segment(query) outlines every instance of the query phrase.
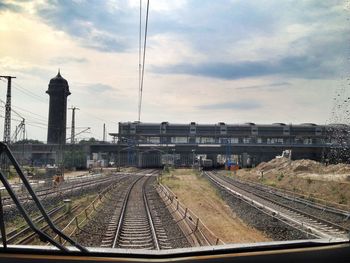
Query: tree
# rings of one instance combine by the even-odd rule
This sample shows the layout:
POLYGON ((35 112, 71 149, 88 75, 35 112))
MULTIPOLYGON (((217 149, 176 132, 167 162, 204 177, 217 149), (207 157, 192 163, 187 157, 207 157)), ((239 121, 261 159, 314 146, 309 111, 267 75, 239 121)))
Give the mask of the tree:
POLYGON ((79 144, 91 144, 99 142, 98 140, 93 137, 91 137, 91 138, 87 140, 85 139, 79 141, 79 144))
POLYGON ((69 151, 65 152, 64 157, 64 163, 66 168, 85 168, 86 166, 86 155, 84 151, 80 150, 76 150, 74 151, 69 151))
POLYGON ((38 140, 30 139, 23 139, 25 140, 20 140, 14 143, 15 144, 44 144, 44 143, 38 140))
POLYGON ((79 141, 79 144, 109 144, 109 142, 99 141, 101 140, 96 139, 93 137, 89 138, 88 140, 84 139, 79 141))

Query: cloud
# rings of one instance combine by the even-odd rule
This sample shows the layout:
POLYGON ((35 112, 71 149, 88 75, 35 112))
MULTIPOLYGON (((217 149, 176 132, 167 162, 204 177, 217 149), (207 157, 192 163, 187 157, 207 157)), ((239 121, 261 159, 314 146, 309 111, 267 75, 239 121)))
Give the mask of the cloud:
POLYGON ((292 84, 288 82, 275 82, 277 83, 273 83, 264 85, 256 85, 240 87, 239 87, 235 89, 244 90, 269 90, 284 89, 289 87, 293 85, 292 84))
POLYGON ((84 63, 88 62, 88 59, 81 57, 71 57, 68 56, 64 57, 55 57, 49 60, 50 64, 60 65, 64 64, 77 63, 84 63))
POLYGON ((292 77, 296 77, 310 79, 319 79, 333 77, 335 73, 333 69, 322 65, 324 64, 318 58, 308 57, 286 57, 277 61, 243 61, 235 63, 209 62, 197 64, 190 64, 186 63, 161 67, 153 66, 152 70, 157 73, 170 74, 184 74, 208 77, 231 80, 238 79, 256 77, 260 77, 272 75, 287 75, 292 77))
POLYGON ((198 109, 203 110, 255 110, 261 108, 262 108, 262 104, 256 101, 237 101, 235 102, 226 102, 213 104, 201 105, 197 107, 198 109))
POLYGON ((23 11, 23 8, 20 6, 16 4, 3 2, 0 2, 0 12, 6 10, 12 11, 15 12, 19 12, 23 11))
POLYGON ((106 52, 123 52, 137 46, 137 12, 134 14, 127 9, 127 4, 123 1, 120 7, 111 8, 111 4, 105 1, 73 1, 67 0, 57 1, 51 0, 37 6, 37 12, 38 16, 55 29, 63 31, 79 41, 82 46, 106 52), (135 37, 135 41, 129 40, 135 37))
POLYGON ((109 91, 115 91, 115 90, 112 86, 104 84, 98 83, 94 84, 91 84, 86 86, 88 92, 97 93, 103 93, 109 91))

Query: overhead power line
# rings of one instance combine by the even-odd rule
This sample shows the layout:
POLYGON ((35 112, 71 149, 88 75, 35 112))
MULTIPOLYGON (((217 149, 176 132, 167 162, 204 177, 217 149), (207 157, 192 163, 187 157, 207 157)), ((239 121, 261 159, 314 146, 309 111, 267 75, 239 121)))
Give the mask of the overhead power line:
POLYGON ((142 63, 141 57, 142 51, 142 0, 140 0, 139 20, 139 79, 138 96, 138 120, 140 121, 140 107, 141 93, 140 95, 141 89, 141 81, 142 63))
MULTIPOLYGON (((34 99, 43 103, 47 103, 47 100, 43 97, 39 96, 31 91, 27 89, 15 82, 13 82, 13 88, 22 93, 34 99)), ((2 81, 7 82, 2 79, 1 79, 2 81)))
MULTIPOLYGON (((140 84, 139 91, 139 96, 138 115, 138 121, 141 121, 141 117, 142 101, 143 90, 144 76, 145 63, 146 51, 147 37, 148 27, 149 9, 149 0, 147 0, 146 19, 145 26, 144 43, 143 50, 142 69, 140 84)), ((141 0, 140 2, 140 7, 141 5, 141 0)), ((140 25, 141 27, 141 22, 140 25)))

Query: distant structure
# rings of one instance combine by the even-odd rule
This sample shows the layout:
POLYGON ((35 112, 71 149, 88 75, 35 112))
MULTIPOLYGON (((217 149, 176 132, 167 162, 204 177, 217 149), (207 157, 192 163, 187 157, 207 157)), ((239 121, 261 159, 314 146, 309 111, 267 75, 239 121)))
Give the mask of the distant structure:
POLYGON ((59 70, 57 76, 51 79, 48 86, 48 90, 45 92, 50 95, 49 110, 48 130, 47 143, 50 144, 65 144, 66 140, 66 124, 67 102, 67 97, 71 94, 69 90, 69 86, 67 80, 62 77, 59 70))

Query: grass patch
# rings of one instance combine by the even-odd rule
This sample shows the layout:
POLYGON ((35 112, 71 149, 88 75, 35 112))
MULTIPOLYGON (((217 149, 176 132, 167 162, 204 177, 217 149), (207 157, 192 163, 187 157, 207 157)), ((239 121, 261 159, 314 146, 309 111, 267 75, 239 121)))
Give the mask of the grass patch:
POLYGON ((187 169, 177 169, 162 175, 161 182, 169 187, 177 196, 179 201, 197 215, 204 223, 211 230, 221 239, 225 242, 230 243, 251 242, 266 241, 268 240, 263 234, 248 226, 239 218, 223 199, 223 197, 218 189, 212 186, 210 182, 197 170, 187 169))

